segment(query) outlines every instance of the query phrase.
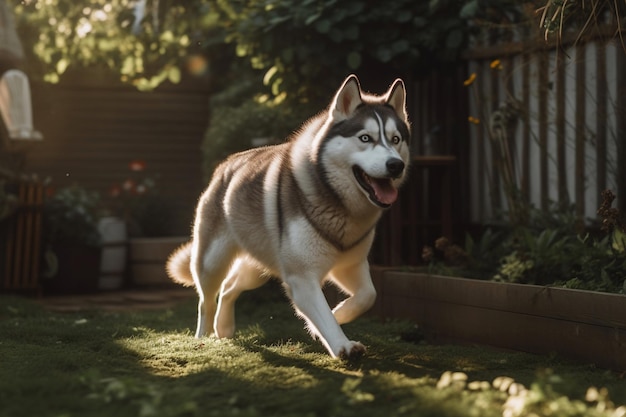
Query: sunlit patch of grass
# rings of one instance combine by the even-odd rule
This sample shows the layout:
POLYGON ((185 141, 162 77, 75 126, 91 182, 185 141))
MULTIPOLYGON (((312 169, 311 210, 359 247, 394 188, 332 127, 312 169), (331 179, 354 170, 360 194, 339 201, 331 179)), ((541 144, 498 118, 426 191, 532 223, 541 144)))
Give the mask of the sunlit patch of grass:
POLYGON ((347 334, 368 345, 368 354, 358 361, 344 362, 330 358, 318 342, 312 340, 285 300, 261 290, 242 298, 238 311, 238 330, 231 341, 212 338, 194 339, 192 331, 195 320, 195 302, 187 302, 174 309, 164 311, 114 314, 87 312, 66 315, 49 313, 29 302, 15 298, 0 298, 0 416, 220 416, 358 416, 403 415, 438 416, 502 416, 507 409, 510 417, 556 406, 563 416, 586 415, 616 417, 626 398, 626 389, 619 375, 550 356, 544 357, 521 353, 496 351, 484 347, 429 344, 411 336, 416 331, 412 323, 397 321, 385 322, 364 318, 344 327, 347 334), (503 376, 511 379, 519 389, 514 392, 494 382, 503 376), (587 392, 592 386, 599 387, 595 397, 587 392))

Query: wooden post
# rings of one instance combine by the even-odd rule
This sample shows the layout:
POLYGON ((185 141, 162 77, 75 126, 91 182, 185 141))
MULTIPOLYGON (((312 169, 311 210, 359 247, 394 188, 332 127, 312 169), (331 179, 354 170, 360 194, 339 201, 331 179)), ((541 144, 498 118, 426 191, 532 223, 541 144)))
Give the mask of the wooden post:
POLYGON ((596 121, 596 154, 597 187, 596 204, 599 208, 600 193, 606 188, 607 166, 607 91, 608 88, 607 83, 606 41, 600 40, 597 44, 596 71, 597 75, 596 82, 596 98, 597 102, 596 121))
POLYGON ((547 104, 548 98, 548 58, 546 50, 541 50, 538 54, 538 82, 539 86, 538 119, 538 138, 540 150, 539 166, 540 178, 540 202, 542 210, 547 210, 549 198, 548 191, 548 148, 547 144, 548 122, 548 108, 547 104))
POLYGON ((586 75, 585 56, 586 49, 584 45, 578 45, 576 48, 576 108, 575 134, 575 191, 576 213, 579 219, 583 219, 585 212, 585 140, 586 92, 584 87, 586 75))
POLYGON ((617 96, 616 101, 617 137, 617 185, 618 207, 621 213, 626 212, 626 120, 626 51, 618 48, 617 54, 617 96))
POLYGON ((565 85, 565 54, 560 47, 557 51, 556 84, 556 135, 557 155, 556 159, 557 163, 557 178, 559 202, 561 204, 567 203, 569 199, 567 187, 566 152, 566 135, 565 130, 566 126, 565 119, 566 92, 565 85))

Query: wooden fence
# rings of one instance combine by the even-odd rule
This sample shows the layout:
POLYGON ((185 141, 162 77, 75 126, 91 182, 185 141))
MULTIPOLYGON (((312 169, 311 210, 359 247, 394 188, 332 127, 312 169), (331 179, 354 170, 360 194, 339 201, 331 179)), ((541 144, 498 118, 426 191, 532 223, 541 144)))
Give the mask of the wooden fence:
POLYGON ((498 213, 510 209, 505 195, 510 184, 503 175, 503 155, 494 141, 494 128, 498 117, 508 117, 506 129, 502 138, 508 148, 515 186, 532 205, 546 211, 552 202, 575 205, 579 218, 595 218, 602 189, 609 188, 616 192, 622 209, 626 207, 626 177, 624 137, 626 130, 626 55, 619 38, 601 36, 616 33, 614 28, 598 32, 592 37, 577 43, 550 44, 541 39, 529 39, 477 48, 468 55, 469 63, 468 80, 475 73, 475 81, 467 87, 469 95, 469 114, 476 123, 470 131, 471 221, 479 223, 488 221, 498 213))
POLYGON ((38 181, 20 181, 9 187, 11 192, 15 192, 18 199, 17 211, 0 223, 0 251, 1 255, 0 262, 0 291, 5 290, 9 291, 20 290, 39 291, 41 288, 39 278, 42 249, 41 245, 42 227, 42 218, 44 185, 38 181))
POLYGON ((400 193, 400 200, 383 218, 371 258, 374 264, 394 265, 419 264, 421 251, 425 244, 432 245, 437 236, 445 236, 462 241, 465 232, 479 225, 491 222, 510 210, 511 196, 515 191, 534 207, 546 211, 558 202, 560 207, 573 205, 580 220, 596 219, 602 190, 609 188, 617 194, 620 211, 626 211, 626 54, 615 27, 606 27, 575 43, 566 35, 561 43, 547 42, 538 33, 532 36, 521 32, 529 28, 518 28, 519 32, 505 37, 493 36, 489 38, 511 40, 473 47, 456 67, 410 81, 409 103, 413 132, 413 153, 422 163, 414 163, 410 179, 400 193), (423 161, 433 156, 450 158, 454 161, 444 170, 437 166, 424 167, 423 161))
POLYGON ((461 234, 469 220, 469 211, 461 208, 468 206, 470 195, 468 168, 468 128, 467 117, 468 111, 463 82, 466 76, 466 66, 464 62, 423 77, 407 79, 409 116, 412 127, 412 160, 408 179, 400 191, 399 200, 384 215, 378 227, 376 240, 371 253, 370 262, 380 265, 414 265, 422 263, 421 254, 424 245, 433 245, 435 240, 442 236, 450 237, 461 234))
POLYGON ((75 184, 99 192, 105 199, 113 186, 120 185, 129 178, 138 179, 139 174, 131 172, 128 164, 138 159, 146 163, 145 171, 141 175, 155 180, 159 194, 166 198, 173 213, 174 223, 169 227, 177 234, 189 234, 195 204, 202 189, 201 143, 209 118, 208 96, 205 90, 162 89, 149 93, 138 92, 129 87, 122 87, 94 83, 83 85, 65 85, 53 86, 34 84, 33 94, 37 128, 44 134, 44 140, 32 146, 27 153, 25 170, 51 179, 51 188, 56 189, 75 184))

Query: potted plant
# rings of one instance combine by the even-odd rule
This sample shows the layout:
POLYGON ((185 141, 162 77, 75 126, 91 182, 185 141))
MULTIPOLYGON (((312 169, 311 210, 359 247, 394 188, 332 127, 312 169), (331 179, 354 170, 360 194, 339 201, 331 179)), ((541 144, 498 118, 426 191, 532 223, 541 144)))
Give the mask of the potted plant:
POLYGON ((101 253, 101 236, 98 229, 97 209, 100 201, 98 193, 76 186, 72 186, 58 190, 44 205, 44 241, 46 245, 44 278, 43 285, 45 291, 69 293, 95 292, 98 288, 101 253))
POLYGON ((109 194, 111 205, 116 213, 124 219, 128 230, 130 281, 132 285, 147 286, 162 286, 171 284, 165 270, 165 262, 172 251, 189 238, 173 236, 172 220, 172 206, 169 200, 159 193, 157 178, 147 173, 147 163, 142 160, 134 160, 129 163, 129 175, 124 181, 111 187, 109 194))

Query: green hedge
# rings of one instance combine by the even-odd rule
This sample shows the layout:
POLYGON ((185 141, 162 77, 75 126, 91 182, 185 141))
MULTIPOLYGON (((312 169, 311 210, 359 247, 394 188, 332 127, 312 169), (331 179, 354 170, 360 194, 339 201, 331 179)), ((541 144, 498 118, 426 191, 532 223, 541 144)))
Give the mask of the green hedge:
POLYGON ((205 134, 202 147, 203 151, 203 161, 204 175, 207 181, 216 166, 229 155, 252 147, 254 139, 267 138, 270 143, 278 143, 283 141, 308 118, 311 114, 306 107, 296 108, 268 103, 261 103, 253 99, 247 99, 238 106, 234 105, 214 106, 210 120, 210 125, 205 134))

